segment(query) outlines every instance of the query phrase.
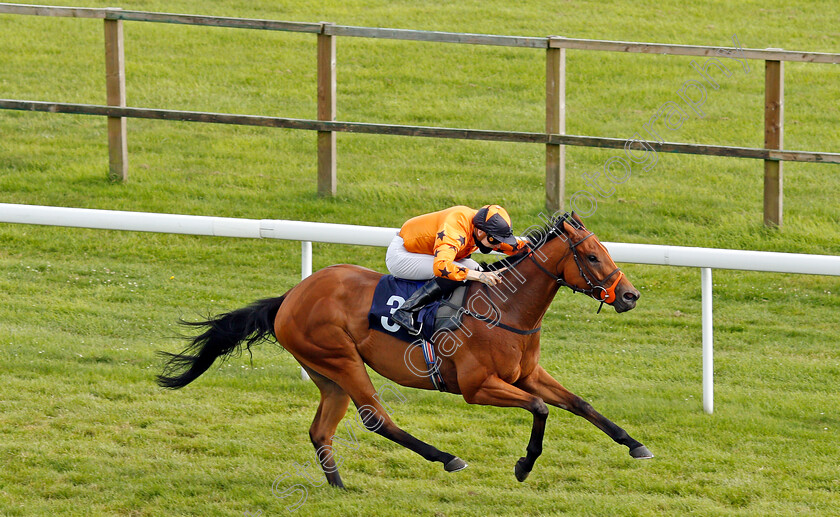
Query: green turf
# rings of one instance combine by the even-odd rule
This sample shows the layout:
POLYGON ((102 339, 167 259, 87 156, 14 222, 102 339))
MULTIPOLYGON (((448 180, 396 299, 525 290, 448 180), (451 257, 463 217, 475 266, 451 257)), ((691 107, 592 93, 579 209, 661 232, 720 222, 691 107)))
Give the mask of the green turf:
MULTIPOLYGON (((563 290, 544 320, 542 364, 563 383, 652 449, 657 458, 640 463, 585 421, 552 407, 542 456, 527 481, 516 483, 512 469, 528 441, 531 417, 526 411, 470 406, 457 397, 402 388, 391 415, 408 432, 469 462, 470 468, 453 474, 378 436, 342 425, 339 439, 354 431, 359 446, 338 445, 347 492, 312 485, 294 466, 308 464, 312 482, 320 483, 307 433, 319 396, 288 353, 268 344, 210 371, 181 392, 164 392, 153 384, 161 365, 155 351, 180 349, 178 320, 226 311, 291 288, 300 278, 299 243, 3 225, 0 235, 0 515, 286 515, 295 499, 271 493, 299 484, 308 491, 295 515, 840 515, 840 476, 838 470, 840 343, 837 333, 840 281, 834 277, 715 271, 715 414, 702 413, 698 270, 621 264, 642 295, 637 310, 621 315, 563 290)), ((536 223, 544 204, 544 150, 538 145, 338 134, 338 196, 328 199, 316 197, 315 135, 308 132, 129 119, 130 182, 108 183, 105 120, 93 117, 0 111, 0 202, 256 218, 292 219, 395 227, 413 215, 455 204, 501 203, 511 211, 516 232, 536 223)), ((137 1, 119 4, 127 9, 492 34, 571 37, 727 46, 736 33, 743 47, 840 52, 836 2, 542 2, 325 2, 137 1)), ((784 229, 771 231, 762 226, 762 162, 754 160, 660 154, 654 169, 635 170, 586 222, 603 240, 825 254, 840 252, 840 183, 837 165, 785 163, 784 229)), ((537 50, 339 38, 337 44, 339 120, 529 131, 544 129, 544 52, 537 50)), ((309 35, 126 22, 127 99, 130 106, 315 118, 315 36, 309 35)), ((3 98, 100 104, 105 103, 102 21, 0 15, 0 88, 3 98)), ((684 57, 568 51, 567 61, 567 132, 628 139, 695 74, 684 57)), ((787 62, 785 73, 785 148, 840 152, 840 67, 787 62)), ((707 96, 705 119, 692 116, 667 140, 762 147, 764 63, 752 60, 749 73, 737 69, 707 96)), ((349 261, 384 271, 384 248, 314 244, 314 267, 349 261)), ((584 188, 583 174, 598 170, 618 151, 567 147, 568 193, 584 188)))

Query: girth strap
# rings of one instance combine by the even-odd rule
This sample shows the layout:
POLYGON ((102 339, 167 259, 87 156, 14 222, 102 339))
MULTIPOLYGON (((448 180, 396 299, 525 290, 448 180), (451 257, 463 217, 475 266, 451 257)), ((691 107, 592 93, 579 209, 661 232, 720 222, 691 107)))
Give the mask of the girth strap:
POLYGON ((433 344, 423 338, 421 346, 431 382, 436 389, 442 392, 446 392, 447 390, 446 385, 443 379, 437 364, 437 358, 435 353, 433 344))

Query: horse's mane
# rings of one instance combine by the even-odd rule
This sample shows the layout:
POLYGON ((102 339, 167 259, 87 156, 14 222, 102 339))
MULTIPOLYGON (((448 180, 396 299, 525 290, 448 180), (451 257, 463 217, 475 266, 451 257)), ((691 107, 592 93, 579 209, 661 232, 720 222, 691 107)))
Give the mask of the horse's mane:
MULTIPOLYGON (((558 237, 559 233, 558 229, 564 221, 577 229, 585 228, 574 219, 570 213, 567 212, 563 214, 555 217, 541 228, 531 229, 524 239, 531 244, 531 249, 538 249, 550 241, 558 237), (535 247, 533 243, 532 235, 539 235, 541 238, 535 247)), ((527 252, 526 250, 491 263, 480 262, 483 271, 495 271, 516 264, 523 259, 527 252)))

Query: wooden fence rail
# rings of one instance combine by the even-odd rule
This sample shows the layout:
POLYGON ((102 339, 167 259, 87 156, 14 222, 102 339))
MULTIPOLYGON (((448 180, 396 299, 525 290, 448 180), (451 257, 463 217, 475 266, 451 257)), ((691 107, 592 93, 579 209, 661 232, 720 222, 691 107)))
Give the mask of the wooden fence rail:
MULTIPOLYGON (((566 145, 615 149, 625 149, 626 139, 531 132, 518 132, 367 123, 288 118, 203 112, 95 105, 0 99, 0 109, 41 112, 192 122, 197 122, 307 130, 322 132, 340 132, 419 137, 539 144, 562 146, 566 145)), ((679 143, 666 142, 661 143, 651 142, 657 152, 757 159, 779 162, 784 161, 819 163, 840 163, 840 153, 832 153, 679 143)))
POLYGON ((347 26, 325 22, 311 23, 135 11, 112 8, 101 9, 0 3, 0 14, 103 19, 105 24, 106 78, 107 106, 12 100, 0 100, 0 109, 6 109, 108 116, 109 178, 125 181, 128 176, 126 118, 143 118, 263 126, 318 131, 318 192, 322 195, 335 195, 337 185, 336 156, 336 132, 348 132, 532 143, 546 145, 546 206, 552 213, 563 208, 565 196, 565 145, 624 149, 629 143, 627 139, 565 135, 565 50, 580 50, 709 57, 737 54, 739 60, 765 60, 765 149, 665 142, 648 142, 658 152, 764 159, 764 221, 767 226, 780 226, 782 222, 783 178, 781 161, 840 163, 840 153, 783 150, 784 114, 784 61, 840 64, 840 54, 792 51, 777 49, 742 49, 738 47, 718 47, 579 39, 556 36, 526 37, 347 26), (335 40, 336 36, 543 49, 546 53, 546 133, 536 133, 340 122, 336 121, 336 65, 335 40), (149 22, 308 33, 317 35, 318 107, 316 120, 135 108, 125 107, 125 81, 122 25, 124 21, 149 22))

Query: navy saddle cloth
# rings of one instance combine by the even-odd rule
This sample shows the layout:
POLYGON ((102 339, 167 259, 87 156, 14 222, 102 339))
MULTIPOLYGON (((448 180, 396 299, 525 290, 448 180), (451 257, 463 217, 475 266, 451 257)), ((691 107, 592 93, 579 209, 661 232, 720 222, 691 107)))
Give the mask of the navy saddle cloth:
MULTIPOLYGON (((415 342, 422 336, 414 336, 391 320, 390 315, 394 312, 418 289, 426 282, 400 279, 390 275, 385 275, 380 280, 375 289, 373 300, 368 317, 370 328, 396 337, 411 344, 415 342)), ((427 341, 431 341, 436 329, 436 316, 441 305, 441 301, 435 301, 422 308, 415 319, 423 324, 421 334, 427 341)), ((438 330, 443 323, 448 327, 460 324, 460 315, 454 308, 445 312, 452 312, 444 317, 439 316, 437 324, 438 330)), ((457 288, 449 298, 451 302, 460 307, 463 303, 463 298, 466 292, 466 287, 462 286, 457 288)))

